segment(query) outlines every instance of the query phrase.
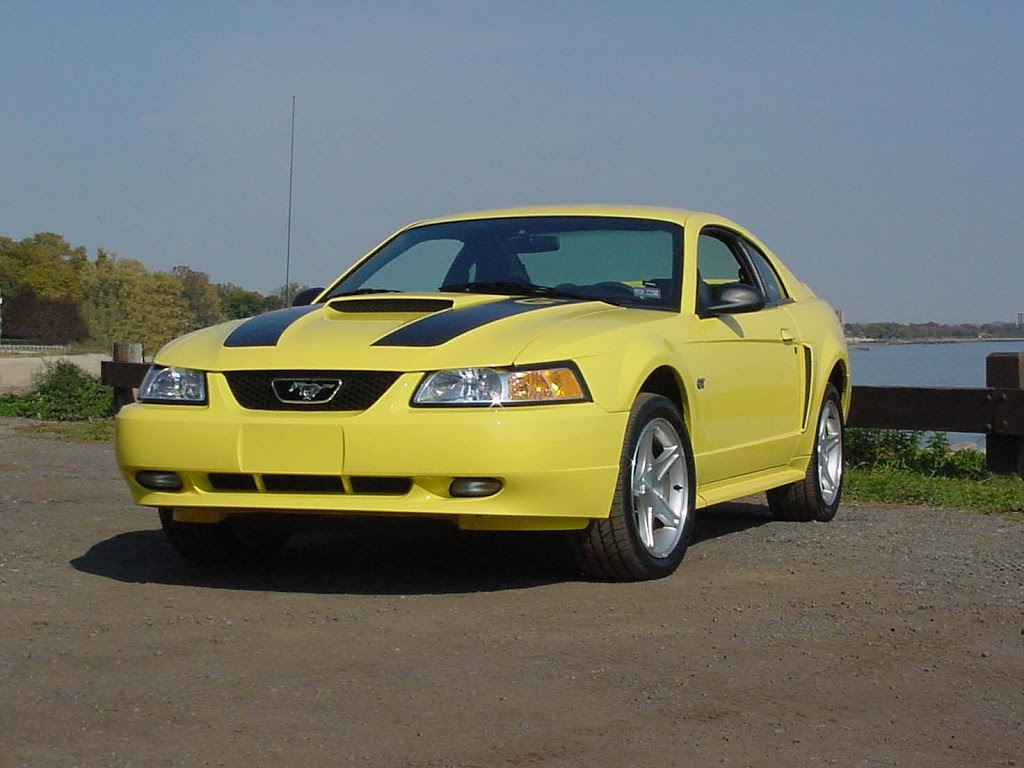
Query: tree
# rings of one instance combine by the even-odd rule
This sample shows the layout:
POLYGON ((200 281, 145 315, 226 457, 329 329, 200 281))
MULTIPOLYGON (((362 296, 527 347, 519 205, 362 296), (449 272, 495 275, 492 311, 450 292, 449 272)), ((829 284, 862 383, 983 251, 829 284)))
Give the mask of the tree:
POLYGON ((140 292, 129 296, 123 306, 120 321, 121 339, 127 341, 142 341, 143 349, 151 355, 169 341, 201 326, 189 303, 180 280, 171 274, 164 272, 145 273, 143 281, 135 288, 140 292))
POLYGON ((220 297, 222 310, 226 319, 239 319, 251 317, 273 309, 279 308, 281 302, 275 297, 268 297, 254 291, 247 290, 231 283, 216 284, 216 289, 220 297))
POLYGON ((172 269, 171 274, 182 282, 185 297, 188 301, 200 327, 204 327, 216 324, 225 319, 221 298, 216 287, 210 283, 209 276, 205 273, 194 270, 187 266, 179 265, 172 269))
POLYGON ((83 338, 86 332, 79 305, 84 295, 82 277, 89 264, 85 248, 74 248, 58 234, 43 232, 17 242, 7 237, 0 237, 0 290, 6 298, 4 313, 6 335, 25 338, 42 343, 65 343, 83 338))
POLYGON ((10 266, 8 262, 13 258, 12 254, 18 245, 15 241, 10 238, 4 236, 0 236, 0 294, 11 296, 15 291, 15 284, 10 273, 10 266))
POLYGON ((97 259, 85 284, 88 296, 83 309, 93 339, 109 344, 115 341, 142 342, 146 354, 151 355, 170 340, 200 326, 197 318, 186 296, 182 280, 166 272, 148 272, 140 262, 105 254, 104 259, 97 259))
POLYGON ((73 248, 61 235, 49 232, 41 232, 17 242, 5 237, 0 239, 0 290, 5 294, 15 294, 24 288, 31 288, 39 297, 55 297, 66 296, 78 303, 84 298, 83 277, 89 265, 87 253, 84 247, 73 248))
POLYGON ((295 283, 268 296, 230 284, 212 284, 207 274, 181 264, 169 272, 149 272, 138 260, 122 259, 100 248, 91 262, 84 247, 73 247, 60 235, 45 231, 20 241, 0 236, 0 289, 6 302, 4 317, 6 334, 25 336, 34 340, 61 343, 88 337, 104 345, 116 341, 141 341, 149 355, 175 336, 228 319, 249 317, 284 306, 284 295, 292 296, 304 287, 295 283))
POLYGON ((26 339, 41 344, 64 344, 85 339, 88 335, 88 328, 77 303, 67 296, 38 296, 32 288, 23 288, 4 303, 4 334, 9 337, 26 339))
POLYGON ((276 308, 289 306, 295 295, 309 287, 304 284, 291 282, 278 288, 270 295, 279 302, 276 308))

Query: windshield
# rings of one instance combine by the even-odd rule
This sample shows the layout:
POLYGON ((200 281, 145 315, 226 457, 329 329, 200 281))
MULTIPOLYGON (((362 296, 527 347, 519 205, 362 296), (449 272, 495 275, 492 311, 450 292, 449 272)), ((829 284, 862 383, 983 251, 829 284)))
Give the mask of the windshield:
POLYGON ((654 220, 584 216, 541 216, 462 221, 419 226, 397 235, 330 289, 326 298, 363 293, 388 292, 472 292, 511 295, 541 295, 604 301, 619 305, 668 310, 679 309, 680 261, 682 230, 678 225, 654 220))

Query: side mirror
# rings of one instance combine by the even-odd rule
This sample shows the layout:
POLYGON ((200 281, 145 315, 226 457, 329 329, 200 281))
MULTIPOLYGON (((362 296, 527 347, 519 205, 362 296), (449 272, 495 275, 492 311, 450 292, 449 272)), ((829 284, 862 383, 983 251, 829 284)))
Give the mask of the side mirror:
POLYGON ((722 286, 713 292, 710 303, 704 309, 704 314, 711 315, 728 315, 755 312, 764 308, 766 301, 762 292, 756 288, 745 284, 731 283, 722 286))
POLYGON ((318 295, 324 291, 324 287, 311 287, 301 291, 294 296, 291 303, 292 306, 305 306, 311 304, 318 295))

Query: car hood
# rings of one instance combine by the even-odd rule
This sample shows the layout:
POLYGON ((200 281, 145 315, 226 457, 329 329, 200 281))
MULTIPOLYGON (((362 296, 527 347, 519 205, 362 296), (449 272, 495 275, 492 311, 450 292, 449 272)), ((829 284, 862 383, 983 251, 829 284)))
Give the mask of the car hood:
POLYGON ((497 366, 514 364, 529 345, 552 359, 567 358, 580 354, 579 342, 599 335, 628 319, 634 322, 661 313, 622 308, 594 301, 456 294, 403 294, 333 299, 329 303, 283 309, 241 321, 233 321, 194 332, 170 343, 156 355, 156 364, 216 371, 275 369, 279 370, 344 369, 415 371, 454 367, 497 366))

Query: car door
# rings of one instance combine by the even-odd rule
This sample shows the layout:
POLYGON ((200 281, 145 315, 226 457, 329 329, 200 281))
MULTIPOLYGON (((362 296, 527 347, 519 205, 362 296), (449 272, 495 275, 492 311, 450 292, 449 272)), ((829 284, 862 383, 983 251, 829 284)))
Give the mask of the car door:
POLYGON ((716 227, 703 229, 698 238, 697 265, 700 288, 698 302, 701 336, 697 406, 700 410, 701 433, 695 436, 696 450, 701 456, 701 481, 709 483, 785 465, 792 457, 802 424, 801 408, 804 372, 796 326, 785 304, 789 303, 777 278, 760 278, 757 250, 737 233, 716 227), (765 308, 752 312, 713 315, 703 310, 721 288, 735 282, 758 288, 766 297, 765 308))

